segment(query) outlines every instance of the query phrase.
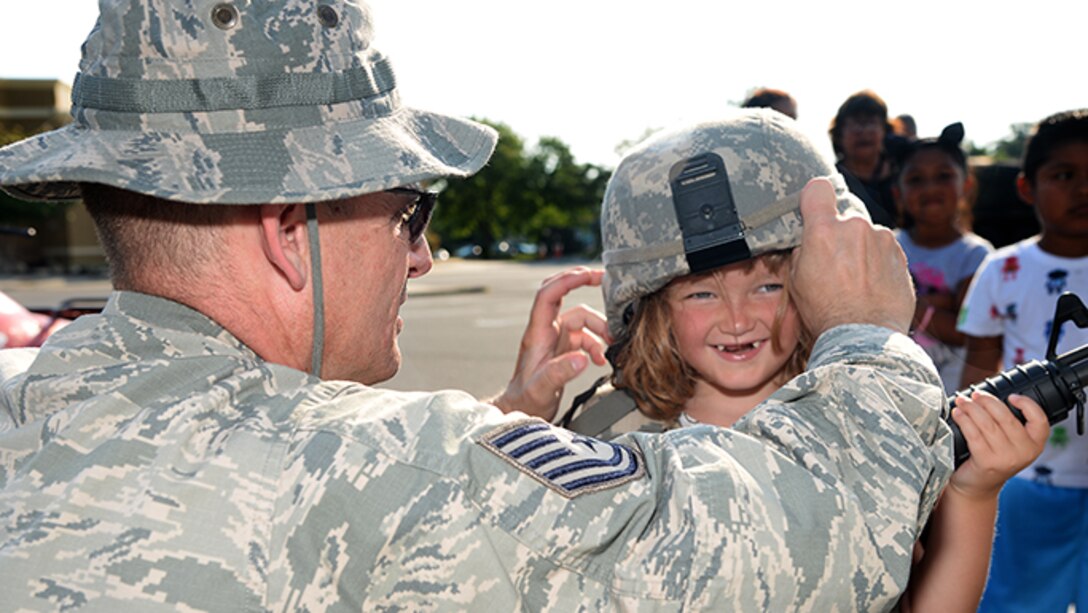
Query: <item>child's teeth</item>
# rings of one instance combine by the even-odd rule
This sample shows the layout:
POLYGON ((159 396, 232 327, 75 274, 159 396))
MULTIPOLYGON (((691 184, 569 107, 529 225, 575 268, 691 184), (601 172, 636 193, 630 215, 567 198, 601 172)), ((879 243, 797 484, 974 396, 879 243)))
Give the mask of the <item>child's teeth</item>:
POLYGON ((764 343, 763 339, 758 341, 754 341, 743 345, 732 345, 728 346, 719 344, 714 346, 718 351, 725 352, 733 352, 742 351, 748 349, 757 349, 764 343))

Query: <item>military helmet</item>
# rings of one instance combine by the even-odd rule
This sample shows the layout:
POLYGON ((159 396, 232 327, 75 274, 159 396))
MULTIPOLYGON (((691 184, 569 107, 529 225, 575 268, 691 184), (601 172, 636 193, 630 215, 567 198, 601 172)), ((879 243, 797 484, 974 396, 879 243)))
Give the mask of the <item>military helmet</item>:
POLYGON ((639 299, 667 285, 673 279, 797 246, 801 239, 800 193, 811 178, 828 177, 836 188, 839 212, 851 211, 868 219, 864 205, 847 190, 844 180, 789 118, 770 109, 746 109, 738 115, 724 120, 707 122, 660 134, 637 146, 624 157, 609 182, 602 206, 601 223, 605 270, 603 294, 611 334, 619 339, 629 322, 639 299))

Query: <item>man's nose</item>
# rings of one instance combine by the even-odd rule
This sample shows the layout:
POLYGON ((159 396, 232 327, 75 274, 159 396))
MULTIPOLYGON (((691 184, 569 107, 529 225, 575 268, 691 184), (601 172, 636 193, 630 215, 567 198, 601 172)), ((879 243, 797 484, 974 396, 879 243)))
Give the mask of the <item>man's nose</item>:
POLYGON ((420 277, 428 273, 431 269, 433 265, 433 260, 430 248, 427 240, 425 236, 420 236, 411 246, 409 254, 409 278, 415 278, 420 277))

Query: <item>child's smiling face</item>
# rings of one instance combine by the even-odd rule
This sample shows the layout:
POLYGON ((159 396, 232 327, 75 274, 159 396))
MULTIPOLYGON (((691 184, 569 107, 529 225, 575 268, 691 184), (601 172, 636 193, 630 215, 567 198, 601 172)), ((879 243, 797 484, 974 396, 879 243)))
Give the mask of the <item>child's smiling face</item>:
POLYGON ((711 274, 683 277, 673 282, 666 290, 672 322, 672 328, 681 356, 700 376, 696 386, 709 385, 727 395, 758 394, 764 397, 781 385, 787 363, 800 341, 800 318, 788 299, 785 285, 786 265, 773 272, 762 258, 752 264, 744 262, 724 267, 711 274), (775 326, 782 301, 787 301, 779 325, 775 326), (778 342, 772 342, 777 328, 778 342))
POLYGON ((948 154, 936 147, 922 148, 912 155, 901 172, 897 187, 899 198, 904 209, 919 226, 951 226, 955 223, 961 201, 964 196, 965 178, 963 171, 948 154))

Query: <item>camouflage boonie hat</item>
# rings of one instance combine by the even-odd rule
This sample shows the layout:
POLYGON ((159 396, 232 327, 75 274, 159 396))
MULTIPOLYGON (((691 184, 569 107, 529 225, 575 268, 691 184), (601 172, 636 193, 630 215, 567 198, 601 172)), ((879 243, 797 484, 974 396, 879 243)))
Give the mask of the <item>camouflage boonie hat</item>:
POLYGON ((675 278, 799 245, 801 238, 800 194, 808 181, 819 176, 830 179, 835 186, 840 212, 850 211, 869 219, 863 204, 847 190, 844 180, 786 116, 769 109, 747 109, 734 118, 700 124, 657 136, 637 146, 623 158, 608 184, 602 206, 601 225, 606 273, 602 285, 610 332, 617 338, 622 334, 637 300, 658 290, 675 278))
POLYGON ((489 158, 497 138, 494 130, 473 122, 402 107, 389 60, 372 47, 373 25, 369 8, 358 0, 276 0, 100 0, 100 18, 83 46, 83 58, 72 90, 72 124, 0 149, 0 185, 18 198, 41 200, 78 199, 78 182, 100 183, 176 201, 196 203, 247 204, 336 200, 444 176, 464 176, 479 170, 489 158))

